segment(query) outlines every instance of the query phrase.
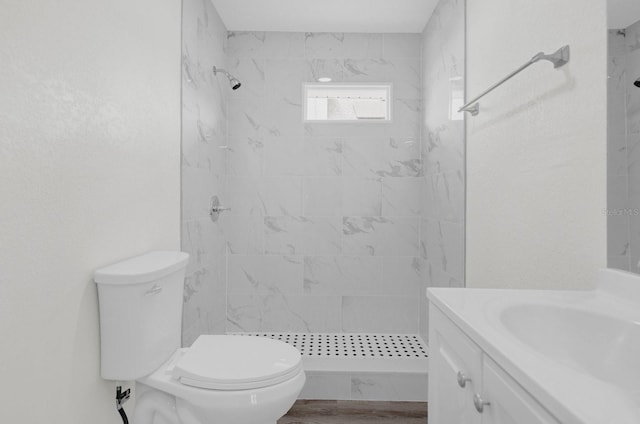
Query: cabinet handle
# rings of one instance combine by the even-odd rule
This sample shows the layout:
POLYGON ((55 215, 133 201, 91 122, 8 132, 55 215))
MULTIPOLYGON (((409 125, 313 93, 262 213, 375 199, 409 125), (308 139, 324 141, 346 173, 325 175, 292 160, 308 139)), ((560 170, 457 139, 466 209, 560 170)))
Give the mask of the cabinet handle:
POLYGON ((483 413, 485 404, 486 405, 490 405, 490 402, 483 400, 480 394, 475 393, 477 394, 474 394, 473 401, 475 408, 476 409, 478 413, 483 413))
POLYGON ((458 384, 461 388, 465 388, 466 384, 466 382, 471 382, 472 380, 465 375, 462 371, 458 371, 457 374, 457 380, 458 384))

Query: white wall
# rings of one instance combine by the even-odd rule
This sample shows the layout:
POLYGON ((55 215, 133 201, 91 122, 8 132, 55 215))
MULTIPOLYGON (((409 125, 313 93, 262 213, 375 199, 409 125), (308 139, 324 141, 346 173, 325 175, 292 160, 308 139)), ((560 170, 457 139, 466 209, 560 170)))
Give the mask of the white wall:
POLYGON ((0 199, 0 378, 0 423, 116 423, 120 420, 114 407, 114 384, 102 381, 99 375, 99 343, 97 298, 92 276, 93 269, 150 249, 179 249, 180 179, 180 4, 179 0, 43 1, 1 0, 0 5, 0 199))
POLYGON ((594 285, 596 269, 606 265, 606 147, 606 2, 574 0, 560 2, 553 0, 468 0, 467 67, 467 97, 471 98, 519 66, 539 51, 552 52, 564 44, 571 45, 571 63, 556 71, 548 62, 536 64, 482 100, 480 116, 467 116, 467 287, 586 288, 594 285))

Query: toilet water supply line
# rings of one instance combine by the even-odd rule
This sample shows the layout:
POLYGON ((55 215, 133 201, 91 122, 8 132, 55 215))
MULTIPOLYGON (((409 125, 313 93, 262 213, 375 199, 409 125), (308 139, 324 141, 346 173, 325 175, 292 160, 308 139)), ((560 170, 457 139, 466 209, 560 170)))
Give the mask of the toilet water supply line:
POLYGON ((122 392, 122 387, 117 385, 116 392, 116 406, 119 413, 122 418, 124 424, 129 424, 129 422, 125 410, 123 409, 123 405, 130 397, 130 389, 125 390, 127 391, 122 392))

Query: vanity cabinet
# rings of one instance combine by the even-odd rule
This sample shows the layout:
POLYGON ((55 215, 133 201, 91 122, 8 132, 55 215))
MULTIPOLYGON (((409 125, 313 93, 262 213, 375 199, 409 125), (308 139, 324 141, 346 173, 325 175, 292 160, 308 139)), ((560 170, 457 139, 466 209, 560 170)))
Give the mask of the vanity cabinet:
POLYGON ((429 329, 430 353, 429 380, 429 424, 560 424, 543 407, 434 305, 430 306, 429 329))

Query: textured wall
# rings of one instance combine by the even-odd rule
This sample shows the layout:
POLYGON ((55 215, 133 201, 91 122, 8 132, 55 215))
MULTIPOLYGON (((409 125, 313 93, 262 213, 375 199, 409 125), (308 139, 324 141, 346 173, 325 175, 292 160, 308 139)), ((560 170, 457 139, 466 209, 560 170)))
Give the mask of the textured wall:
POLYGON ((606 148, 606 2, 589 1, 587 8, 584 1, 467 0, 467 94, 474 96, 518 67, 539 51, 552 52, 566 44, 571 45, 571 62, 556 71, 548 61, 536 64, 482 99, 480 115, 473 117, 467 116, 467 210, 466 233, 466 282, 468 287, 587 288, 595 284, 596 270, 606 265, 606 148))
POLYGON ((608 222, 608 266, 639 273, 640 247, 640 187, 638 183, 640 178, 640 90, 632 84, 640 77, 640 21, 625 29, 609 31, 608 67, 608 154, 607 158, 608 180, 607 194, 608 222))
POLYGON ((0 423, 115 423, 121 421, 113 403, 114 385, 99 378, 98 300, 93 277, 94 269, 153 249, 179 249, 180 57, 180 1, 76 1, 36 2, 3 0, 0 15, 0 150, 0 270, 0 372, 3 382, 0 392, 0 423))
POLYGON ((211 197, 216 195, 224 199, 225 183, 226 107, 225 97, 230 85, 224 75, 213 76, 212 66, 225 68, 227 60, 223 48, 226 38, 226 30, 210 0, 183 0, 182 49, 182 249, 192 255, 185 282, 183 320, 183 345, 188 346, 201 334, 218 334, 224 332, 226 317, 226 246, 223 230, 223 219, 214 223, 210 218, 208 210, 211 197))
POLYGON ((391 34, 259 33, 229 32, 227 42, 230 71, 243 82, 242 88, 229 94, 227 171, 228 179, 225 203, 233 209, 224 219, 229 244, 227 326, 228 331, 324 331, 417 332, 420 282, 424 263, 419 251, 420 189, 422 173, 420 158, 420 35, 391 34), (302 124, 302 82, 315 81, 318 76, 331 76, 335 82, 391 81, 394 85, 394 119, 392 123, 341 124, 302 124))
POLYGON ((422 124, 423 190, 421 194, 423 203, 421 226, 421 249, 426 265, 420 299, 420 333, 427 341, 428 325, 428 304, 425 293, 427 287, 464 287, 464 236, 465 152, 464 115, 456 112, 456 99, 464 93, 465 52, 464 48, 465 22, 465 0, 441 0, 422 33, 422 69, 423 117, 422 124))

